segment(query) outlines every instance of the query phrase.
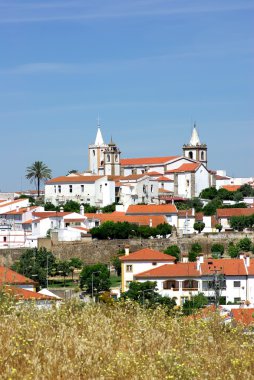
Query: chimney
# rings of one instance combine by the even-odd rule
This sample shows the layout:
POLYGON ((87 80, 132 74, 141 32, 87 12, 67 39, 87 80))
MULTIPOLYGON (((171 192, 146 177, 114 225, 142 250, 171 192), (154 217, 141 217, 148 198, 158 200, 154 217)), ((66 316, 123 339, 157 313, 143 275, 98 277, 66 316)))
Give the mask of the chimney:
POLYGON ((64 209, 61 205, 60 210, 61 213, 62 211, 63 213, 64 209))
POLYGON ((31 211, 30 210, 30 206, 27 207, 27 212, 31 211))
POLYGON ((172 198, 172 205, 174 205, 174 198, 172 198))
POLYGON ((245 257, 244 253, 242 251, 239 256, 240 259, 244 259, 245 257))
POLYGON ((16 206, 16 212, 19 212, 19 206, 16 206))
POLYGON ((149 219, 149 227, 152 227, 153 224, 152 219, 149 219))
POLYGON ((125 255, 128 256, 129 254, 129 245, 126 245, 125 248, 125 255))
POLYGON ((199 256, 197 258, 197 270, 200 271, 200 266, 203 262, 204 264, 204 259, 203 254, 199 254, 199 256))
POLYGON ((246 253, 245 256, 244 260, 245 258, 245 266, 248 267, 250 266, 250 257, 249 253, 246 253))
POLYGON ((182 256, 182 262, 184 263, 188 263, 188 254, 187 253, 183 253, 182 256))
POLYGON ((192 208, 192 216, 195 216, 195 210, 196 209, 192 208))
POLYGON ((80 214, 83 215, 84 215, 84 207, 82 204, 80 207, 80 214))

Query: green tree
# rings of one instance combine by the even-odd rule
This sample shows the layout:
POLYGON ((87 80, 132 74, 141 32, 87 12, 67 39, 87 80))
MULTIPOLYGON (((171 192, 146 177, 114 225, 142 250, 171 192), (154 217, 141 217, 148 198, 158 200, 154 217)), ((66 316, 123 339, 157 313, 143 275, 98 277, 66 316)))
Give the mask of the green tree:
POLYGON ((252 250, 252 243, 251 239, 247 238, 249 237, 244 237, 246 238, 241 239, 238 243, 237 245, 240 251, 247 252, 252 250))
POLYGON ((172 245, 168 247, 164 250, 164 253, 170 255, 174 257, 176 257, 176 261, 179 261, 180 259, 180 252, 181 254, 180 248, 176 245, 172 245))
POLYGON ((192 251, 198 254, 202 252, 202 247, 199 243, 195 242, 197 243, 193 243, 191 246, 191 251, 192 251))
POLYGON ((93 288, 94 294, 103 291, 108 291, 110 288, 110 274, 108 269, 106 265, 102 264, 96 264, 92 265, 88 265, 83 268, 81 273, 80 276, 80 285, 81 289, 86 289, 86 290, 90 295, 92 292, 92 285, 93 283, 93 288))
POLYGON ((128 291, 127 291, 122 294, 122 298, 126 300, 126 299, 130 299, 139 303, 144 306, 149 307, 155 307, 158 305, 165 305, 168 309, 172 309, 176 304, 174 299, 167 297, 162 297, 157 291, 156 285, 157 285, 156 281, 136 282, 134 281, 130 283, 128 291))
POLYGON ((193 296, 188 300, 185 301, 183 305, 183 311, 185 315, 189 315, 206 306, 207 304, 208 306, 208 300, 203 293, 199 293, 198 295, 193 296))
POLYGON ((218 230, 220 233, 222 229, 223 228, 221 224, 219 223, 218 222, 215 226, 216 230, 218 230))
POLYGON ((69 261, 69 265, 72 266, 77 269, 81 269, 83 266, 84 265, 82 260, 81 259, 76 257, 72 257, 69 261))
POLYGON ((161 224, 157 225, 156 230, 156 235, 160 235, 164 237, 167 237, 165 236, 171 234, 172 230, 172 226, 166 223, 161 224))
POLYGON ((222 244, 218 243, 213 243, 215 244, 212 244, 211 248, 211 252, 213 256, 213 257, 218 258, 222 256, 224 252, 224 246, 222 244))
POLYGON ((241 186, 238 191, 240 191, 244 197, 253 196, 254 194, 254 190, 251 185, 247 184, 245 184, 241 186))
POLYGON ((71 200, 67 201, 64 205, 64 211, 67 212, 73 212, 80 213, 80 204, 78 202, 71 200))
POLYGON ((240 250, 238 246, 239 245, 236 245, 232 242, 230 242, 228 246, 228 250, 227 248, 228 253, 231 258, 237 258, 239 255, 240 250))
POLYGON ((55 264, 55 258, 52 253, 44 248, 39 249, 35 248, 33 249, 28 249, 21 255, 19 260, 12 266, 13 270, 27 277, 32 279, 37 282, 42 286, 46 286, 47 272, 49 275, 53 271, 55 264))
POLYGON ((99 210, 98 209, 96 206, 92 206, 87 203, 82 203, 82 204, 84 207, 84 212, 87 213, 95 213, 99 210))
POLYGON ((44 205, 45 212, 46 211, 59 211, 59 207, 56 207, 55 205, 50 202, 46 202, 44 205))
POLYGON ((235 193, 234 191, 233 199, 235 202, 239 202, 243 200, 243 195, 240 191, 236 191, 235 193))
POLYGON ((205 227, 205 223, 201 222, 195 222, 193 228, 200 233, 202 232, 202 231, 205 227))
POLYGON ((217 193, 218 198, 222 200, 233 200, 234 194, 234 192, 228 190, 223 188, 220 188, 217 193))
POLYGON ((105 213, 111 213, 115 211, 116 207, 115 203, 113 203, 111 204, 106 206, 102 208, 102 212, 105 213))
POLYGON ((246 217, 241 215, 242 216, 235 216, 231 217, 229 221, 230 227, 234 229, 234 230, 243 231, 245 227, 246 229, 246 224, 247 220, 246 217))
POLYGON ((188 254, 188 261, 191 262, 195 262, 197 258, 198 254, 196 252, 192 251, 191 250, 188 254))
POLYGON ((37 194, 39 198, 40 195, 40 187, 41 181, 43 181, 47 180, 51 178, 51 169, 48 168, 46 164, 45 164, 41 161, 35 161, 31 166, 27 167, 26 172, 26 178, 30 180, 31 182, 35 182, 37 190, 37 194))
POLYGON ((209 202, 205 207, 204 205, 203 211, 205 216, 211 216, 216 214, 216 212, 217 208, 221 208, 223 206, 222 202, 219 198, 215 198, 209 202))
POLYGON ((217 197, 218 192, 216 188, 214 187, 208 187, 210 188, 203 189, 200 194, 200 198, 205 199, 209 199, 211 200, 217 197))

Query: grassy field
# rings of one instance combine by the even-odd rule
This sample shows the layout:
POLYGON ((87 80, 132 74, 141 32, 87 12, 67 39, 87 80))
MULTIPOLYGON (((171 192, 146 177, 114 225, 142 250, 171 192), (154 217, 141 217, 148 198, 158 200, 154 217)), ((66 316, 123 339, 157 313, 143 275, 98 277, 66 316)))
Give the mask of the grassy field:
POLYGON ((1 380, 14 379, 26 380, 31 379, 55 380, 84 379, 145 379, 206 380, 223 379, 250 380, 254 378, 254 344, 252 335, 243 334, 241 329, 224 327, 216 315, 208 321, 167 316, 162 309, 144 310, 130 303, 126 304, 105 305, 105 304, 86 305, 78 303, 68 303, 59 309, 41 310, 31 307, 17 309, 6 302, 0 305, 0 366, 1 380))

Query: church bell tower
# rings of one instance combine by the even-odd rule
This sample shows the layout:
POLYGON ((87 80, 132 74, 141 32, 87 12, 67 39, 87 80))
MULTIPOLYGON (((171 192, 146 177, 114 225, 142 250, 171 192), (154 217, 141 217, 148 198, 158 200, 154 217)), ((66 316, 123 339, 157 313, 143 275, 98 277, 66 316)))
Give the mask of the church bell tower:
POLYGON ((183 156, 192 159, 201 163, 205 166, 207 166, 207 145, 200 142, 199 136, 196 128, 196 124, 194 124, 190 141, 188 144, 184 144, 183 147, 183 156))

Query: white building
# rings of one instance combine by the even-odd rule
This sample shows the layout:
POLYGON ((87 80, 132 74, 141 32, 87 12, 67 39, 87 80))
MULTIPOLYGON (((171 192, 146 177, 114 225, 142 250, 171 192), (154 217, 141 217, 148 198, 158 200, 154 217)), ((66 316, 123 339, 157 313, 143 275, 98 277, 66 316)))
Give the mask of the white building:
POLYGON ((164 216, 168 224, 170 224, 173 226, 177 227, 178 223, 178 212, 175 205, 173 204, 163 204, 159 205, 151 204, 149 205, 133 205, 129 206, 126 212, 127 217, 128 216, 135 215, 143 216, 141 215, 154 216, 164 216))
POLYGON ((183 304, 185 300, 200 293, 204 293, 211 301, 214 300, 215 295, 211 285, 213 278, 215 272, 219 273, 223 279, 221 291, 221 297, 225 297, 225 303, 230 302, 234 303, 247 302, 254 303, 254 259, 250 259, 248 255, 243 255, 238 259, 210 259, 204 260, 202 254, 198 257, 197 262, 177 263, 172 262, 162 264, 163 260, 159 263, 159 254, 149 257, 145 250, 136 252, 120 257, 122 264, 122 291, 126 291, 131 281, 137 281, 141 282, 150 281, 156 281, 157 285, 157 291, 163 296, 167 296, 175 299, 178 305, 183 304), (140 260, 135 260, 136 255, 141 256, 140 260), (139 253, 143 251, 142 255, 139 253))
POLYGON ((205 166, 207 166, 207 145, 200 142, 200 140, 196 127, 195 123, 194 125, 190 141, 188 144, 183 145, 183 154, 184 156, 201 163, 205 166))
POLYGON ((216 211, 216 215, 217 223, 221 224, 222 226, 222 231, 224 231, 228 229, 231 229, 230 224, 230 219, 234 216, 250 216, 254 214, 254 208, 226 208, 224 209, 217 209, 216 211))
POLYGON ((62 205, 71 200, 81 203, 87 203, 94 206, 103 207, 115 202, 115 182, 106 176, 93 175, 70 174, 72 175, 57 177, 47 181, 45 188, 45 202, 50 202, 56 205, 62 205))

